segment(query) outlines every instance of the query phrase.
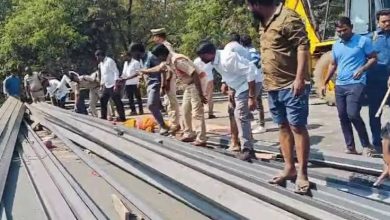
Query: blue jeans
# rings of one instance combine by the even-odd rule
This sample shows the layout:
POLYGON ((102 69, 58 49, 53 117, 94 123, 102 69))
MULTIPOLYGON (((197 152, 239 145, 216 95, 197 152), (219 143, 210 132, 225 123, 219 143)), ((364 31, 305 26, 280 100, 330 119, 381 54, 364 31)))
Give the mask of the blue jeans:
POLYGON ((160 127, 165 125, 163 118, 163 117, 160 110, 161 110, 160 90, 160 84, 151 84, 153 85, 148 85, 147 90, 147 97, 148 95, 147 102, 147 106, 149 110, 157 122, 160 126, 160 127))
POLYGON ((269 91, 269 95, 268 99, 270 111, 272 115, 274 122, 280 125, 286 123, 288 123, 293 126, 300 127, 304 127, 307 125, 307 121, 309 112, 309 96, 311 88, 311 85, 306 85, 303 93, 299 96, 294 96, 293 92, 291 88, 273 91, 269 91))
POLYGON ((381 118, 382 114, 379 118, 376 118, 375 116, 387 91, 387 82, 385 81, 380 82, 378 81, 374 81, 372 82, 368 82, 366 89, 366 93, 368 97, 369 116, 370 126, 372 137, 372 143, 374 146, 377 152, 382 152, 381 125, 381 118))
POLYGON ((361 84, 353 84, 349 85, 336 85, 335 94, 336 92, 336 104, 342 130, 347 148, 354 151, 356 145, 354 139, 352 125, 354 126, 357 131, 360 140, 363 148, 371 146, 369 140, 364 121, 361 117, 360 112, 362 104, 362 98, 364 93, 365 85, 361 84))

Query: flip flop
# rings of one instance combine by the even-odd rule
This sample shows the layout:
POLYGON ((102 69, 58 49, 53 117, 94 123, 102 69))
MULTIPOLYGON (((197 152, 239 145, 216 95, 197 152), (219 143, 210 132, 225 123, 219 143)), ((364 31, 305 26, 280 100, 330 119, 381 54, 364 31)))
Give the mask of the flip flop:
POLYGON ((310 188, 310 182, 307 180, 297 180, 296 183, 296 187, 294 191, 296 193, 302 195, 307 195, 310 188))
POLYGON ((277 176, 267 182, 270 184, 283 186, 284 185, 285 185, 288 180, 293 181, 291 182, 295 182, 297 178, 297 175, 292 175, 294 176, 277 176))

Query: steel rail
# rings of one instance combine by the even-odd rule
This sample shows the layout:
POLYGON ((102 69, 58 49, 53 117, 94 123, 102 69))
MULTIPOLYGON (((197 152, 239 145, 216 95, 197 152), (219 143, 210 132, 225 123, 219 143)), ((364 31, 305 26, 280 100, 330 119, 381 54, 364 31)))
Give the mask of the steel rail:
MULTIPOLYGON (((339 203, 339 205, 344 205, 344 203, 349 201, 349 206, 351 206, 351 210, 361 210, 362 214, 369 213, 376 214, 379 210, 379 214, 381 208, 389 208, 385 206, 381 206, 380 208, 375 209, 376 204, 372 205, 372 207, 367 207, 366 203, 368 202, 364 200, 361 201, 361 205, 356 207, 356 203, 351 201, 359 200, 361 198, 355 197, 350 198, 350 196, 346 194, 342 195, 348 198, 348 200, 344 199, 338 199, 339 203)), ((313 192, 315 193, 317 198, 328 198, 333 200, 338 197, 336 197, 331 195, 340 194, 340 192, 324 187, 317 185, 317 190, 313 192)), ((133 135, 129 138, 128 138, 131 142, 132 138, 134 141, 134 130, 130 130, 128 131, 132 131, 133 135)), ((172 143, 169 144, 164 146, 164 147, 168 148, 173 145, 172 144, 172 143)), ((173 150, 184 149, 182 145, 175 149, 173 150)), ((273 172, 274 174, 278 171, 274 170, 273 172)), ((148 135, 144 133, 143 133, 140 135, 148 135)), ((389 213, 381 213, 385 215, 389 213)), ((225 164, 222 168, 227 166, 225 164)), ((149 141, 152 138, 148 138, 149 141)), ((207 152, 208 155, 211 152, 207 152)), ((349 188, 347 187, 344 186, 344 188, 349 188)), ((197 158, 198 160, 202 158, 197 158)), ((173 143, 174 146, 176 144, 174 143, 173 143)), ((339 186, 339 187, 343 187, 343 186, 339 186)), ((207 155, 202 155, 205 156, 207 155)), ((365 192, 360 192, 363 193, 365 192)))
POLYGON ((81 159, 90 167, 102 176, 105 180, 108 183, 122 195, 129 203, 133 204, 135 209, 131 210, 136 214, 144 219, 148 219, 157 220, 161 219, 161 214, 152 208, 147 205, 142 199, 131 193, 124 187, 120 184, 98 165, 89 158, 81 149, 66 138, 62 133, 57 131, 55 127, 45 122, 45 126, 46 126, 64 142, 67 147, 68 147, 81 159))
MULTIPOLYGON (((253 210, 261 210, 269 216, 282 216, 281 211, 285 217, 289 216, 287 212, 253 197, 249 197, 249 195, 237 189, 192 169, 172 161, 160 155, 151 153, 144 149, 138 148, 133 148, 131 155, 125 154, 122 155, 130 159, 134 159, 155 169, 169 177, 174 181, 178 181, 182 184, 192 188, 192 189, 202 193, 203 195, 229 209, 235 210, 248 219, 258 218, 258 213, 253 210), (226 198, 239 198, 241 201, 239 205, 226 198), (204 184, 211 185, 219 185, 219 187, 211 190, 204 184), (245 203, 245 207, 241 205, 245 203)), ((86 128, 86 126, 68 117, 67 121, 79 128, 81 127, 85 127, 83 135, 87 137, 89 133, 93 133, 95 137, 101 137, 105 135, 111 138, 103 138, 107 146, 115 144, 115 149, 109 149, 119 153, 121 149, 125 149, 128 145, 128 143, 122 139, 114 136, 108 136, 107 133, 93 127, 86 128)), ((98 142, 100 140, 94 140, 94 142, 98 142)), ((330 216, 328 212, 326 216, 330 216)))
POLYGON ((74 142, 84 147, 97 155, 145 182, 150 185, 169 195, 179 201, 191 208, 213 219, 242 219, 242 216, 232 213, 227 214, 214 205, 202 198, 194 192, 184 187, 184 186, 171 181, 164 176, 152 170, 147 168, 136 162, 129 160, 125 160, 124 158, 113 153, 101 146, 65 128, 54 124, 51 122, 43 122, 44 127, 49 123, 57 129, 62 134, 70 139, 74 142))
POLYGON ((44 146, 44 145, 38 136, 26 122, 24 122, 22 132, 26 139, 30 140, 31 145, 36 153, 41 158, 46 168, 53 179, 75 214, 76 214, 78 219, 100 219, 98 220, 108 219, 108 218, 86 193, 72 176, 48 148, 44 146))
MULTIPOLYGON (((188 162, 188 159, 184 159, 180 161, 171 156, 175 153, 180 152, 188 157, 190 157, 196 161, 201 161, 210 165, 234 174, 241 177, 250 179, 255 183, 266 187, 270 190, 274 190, 276 189, 265 182, 274 175, 277 174, 278 170, 272 170, 272 172, 256 172, 257 169, 253 169, 252 171, 248 170, 248 164, 246 163, 238 169, 232 169, 236 163, 242 161, 229 160, 230 163, 219 164, 215 162, 217 158, 209 158, 207 154, 211 152, 209 150, 206 155, 195 156, 187 151, 194 148, 186 148, 182 143, 179 147, 175 141, 175 143, 170 143, 163 146, 164 149, 169 149, 174 152, 163 153, 164 156, 184 164, 191 167, 194 162, 188 162), (241 173, 248 173, 252 176, 243 175, 241 173), (175 148, 174 145, 177 145, 175 148)), ((348 197, 348 199, 337 196, 341 192, 320 186, 316 186, 317 189, 314 192, 316 200, 329 203, 327 207, 320 203, 316 206, 332 212, 337 211, 337 205, 347 207, 351 210, 358 210, 360 214, 349 213, 345 218, 356 219, 358 218, 363 219, 368 216, 372 216, 379 215, 380 218, 389 217, 386 212, 381 214, 381 208, 388 208, 379 204, 380 208, 374 208, 376 204, 372 204, 372 207, 367 207, 367 201, 360 199, 362 198, 354 197, 350 198, 350 195, 343 195, 344 197, 348 197), (363 204, 355 203, 360 200, 363 204)), ((146 138, 143 140, 137 139, 134 135, 126 137, 126 134, 124 137, 130 142, 141 145, 146 148, 158 153, 159 151, 153 150, 150 146, 156 143, 145 142, 144 140, 150 141, 152 138, 146 138)), ((295 198, 307 203, 310 203, 314 205, 315 201, 311 200, 305 200, 306 197, 302 197, 294 194, 292 194, 295 198)), ((348 212, 344 209, 338 211, 342 215, 348 212)), ((294 185, 290 184, 290 189, 293 189, 294 185)), ((110 133, 110 128, 106 131, 110 133)), ((283 208, 288 210, 288 206, 283 208)), ((292 193, 288 191, 283 193, 292 193)), ((112 128, 111 132, 113 132, 112 128)))
POLYGON ((0 199, 2 198, 11 162, 12 156, 14 151, 18 133, 24 112, 25 106, 18 100, 14 98, 8 98, 6 102, 10 102, 9 107, 5 104, 7 108, 2 116, 1 120, 2 124, 6 118, 7 120, 6 124, 1 132, 0 141, 0 199), (8 113, 11 112, 11 114, 8 113))
MULTIPOLYGON (((361 156, 355 155, 347 155, 329 151, 321 150, 317 152, 311 151, 309 157, 309 162, 320 165, 324 165, 335 168, 355 172, 363 173, 373 175, 380 175, 382 172, 382 167, 383 165, 381 160, 376 158, 365 158, 361 156)), ((207 143, 216 146, 228 146, 230 141, 226 138, 210 138, 207 143)), ((280 153, 279 149, 269 146, 255 144, 254 146, 255 150, 276 153, 280 153)))
MULTIPOLYGON (((323 176, 325 175, 314 171, 310 171, 311 177, 315 178, 313 182, 319 183, 323 183, 326 179, 328 182, 328 186, 331 186, 332 188, 336 188, 344 192, 347 192, 359 196, 366 197, 366 198, 386 203, 388 203, 390 199, 387 199, 389 193, 387 191, 379 189, 374 189, 368 185, 364 185, 361 183, 349 182, 349 179, 344 179, 340 180, 334 177, 331 182, 330 179, 332 175, 323 176)), ((85 122, 90 123, 95 122, 99 126, 103 125, 112 128, 113 126, 112 124, 102 120, 83 115, 79 116, 77 115, 79 121, 86 118, 85 122)), ((133 135, 143 136, 147 135, 149 140, 156 138, 155 136, 150 134, 138 131, 134 129, 128 129, 122 126, 121 125, 122 130, 129 132, 133 135)), ((70 111, 65 111, 61 109, 60 111, 69 115, 75 116, 75 113, 69 112, 70 111)), ((233 155, 225 151, 217 150, 214 150, 226 155, 231 156, 233 155)), ((282 168, 280 164, 274 168, 282 168)), ((177 142, 172 142, 169 138, 168 140, 173 144, 177 142)), ((384 189, 388 189, 385 186, 384 189)), ((181 148, 179 145, 179 149, 181 148)))
POLYGON ((57 187, 55 183, 46 169, 41 159, 34 151, 32 147, 30 142, 21 134, 19 134, 19 141, 22 147, 18 149, 19 155, 27 170, 27 172, 41 200, 48 217, 51 219, 68 220, 77 219, 72 210, 57 187))
MULTIPOLYGON (((213 167, 198 163, 197 166, 202 167, 206 167, 201 171, 206 172, 207 170, 213 170, 213 172, 214 173, 219 173, 221 174, 217 175, 220 179, 218 180, 224 180, 225 184, 229 178, 231 182, 231 180, 236 178, 236 182, 235 186, 246 184, 256 189, 252 191, 257 191, 262 191, 260 187, 248 181, 240 179, 225 172, 221 172, 220 170, 214 169, 214 171, 213 167), (220 178, 222 177, 220 176, 226 176, 224 177, 220 178), (239 183, 241 184, 236 184, 239 183)), ((310 206, 310 208, 309 208, 307 204, 303 203, 300 206, 301 209, 305 207, 308 207, 305 211, 307 212, 303 213, 298 213, 301 211, 295 209, 295 214, 307 215, 303 217, 314 219, 314 218, 318 218, 318 216, 322 216, 325 220, 325 216, 330 217, 328 216, 333 214, 328 213, 324 214, 325 212, 320 209, 316 209, 316 207, 310 206), (308 213, 315 213, 314 215, 306 214, 308 213)), ((299 201, 294 200, 294 202, 291 202, 291 198, 285 197, 285 201, 290 199, 290 206, 288 207, 284 206, 283 208, 288 210, 289 207, 290 211, 292 210, 297 203, 301 203, 299 201)), ((276 192, 271 192, 267 189, 268 193, 265 193, 265 189, 263 189, 263 194, 255 194, 258 196, 262 196, 262 200, 263 199, 265 194, 271 194, 276 192)), ((267 196, 268 200, 270 200, 266 202, 270 202, 274 205, 279 202, 274 200, 272 201, 271 196, 267 196)), ((75 122, 72 122, 73 126, 76 122, 77 126, 78 127, 82 127, 83 125, 79 123, 78 125, 76 120, 75 122)), ((282 195, 278 195, 279 199, 283 198, 284 195, 280 194, 282 195)), ((198 162, 194 160, 190 163, 195 164, 198 162)), ((134 155, 134 148, 132 148, 132 155, 134 155)), ((67 118, 67 121, 72 120, 71 118, 67 118)), ((186 158, 181 161, 188 160, 188 158, 187 158, 186 158)), ((97 130, 92 131, 96 134, 97 130)), ((273 195, 273 198, 276 198, 276 195, 273 195)), ((182 155, 177 155, 175 156, 179 157, 182 155)), ((211 175, 210 171, 207 175, 211 175)), ((250 191, 247 188, 246 192, 250 191)), ((175 154, 172 152, 170 152, 170 154, 175 154)), ((190 164, 185 164, 188 166, 190 166, 190 164)), ((118 140, 117 142, 117 148, 118 146, 118 140)), ((335 219, 338 216, 334 216, 335 219)), ((280 202, 278 205, 281 206, 280 202)), ((90 129, 90 133, 91 131, 93 129, 90 129)), ((216 177, 215 175, 214 178, 216 177)), ((253 192, 252 193, 253 196, 253 192)))

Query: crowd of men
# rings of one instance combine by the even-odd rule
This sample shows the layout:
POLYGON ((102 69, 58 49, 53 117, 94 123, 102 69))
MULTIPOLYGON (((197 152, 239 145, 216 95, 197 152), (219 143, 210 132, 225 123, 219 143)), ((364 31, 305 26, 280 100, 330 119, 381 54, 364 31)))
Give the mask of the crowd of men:
MULTIPOLYGON (((167 39, 167 35, 164 28, 151 30, 155 45, 151 51, 147 51, 142 43, 132 43, 127 53, 122 74, 120 74, 116 62, 101 50, 96 51, 95 56, 99 64, 96 72, 90 75, 81 75, 71 71, 60 80, 47 78, 27 68, 24 81, 27 93, 35 103, 44 100, 44 89, 56 104, 63 108, 69 90, 65 84, 72 85, 75 95, 75 111, 82 114, 90 114, 97 117, 96 104, 100 99, 101 119, 111 119, 116 108, 118 121, 126 121, 124 105, 122 101, 121 90, 129 99, 131 115, 144 113, 139 85, 141 80, 145 79, 147 88, 147 107, 159 125, 161 135, 174 134, 181 130, 183 134, 179 140, 201 147, 206 146, 205 106, 208 106, 208 118, 214 118, 212 98, 213 90, 213 70, 222 76, 221 92, 229 96, 228 109, 232 138, 229 150, 238 152, 238 158, 249 162, 256 158, 253 148, 253 133, 265 132, 264 108, 262 102, 262 92, 267 90, 269 107, 273 121, 279 125, 279 140, 285 163, 283 172, 268 182, 281 185, 289 180, 296 181, 296 193, 306 194, 309 189, 307 166, 310 147, 310 140, 307 128, 309 112, 309 94, 311 89, 309 65, 309 50, 310 44, 303 21, 297 13, 271 0, 248 0, 248 7, 256 19, 260 20, 260 52, 253 47, 251 39, 248 35, 231 34, 229 43, 221 50, 209 40, 199 42, 196 52, 198 56, 194 61, 182 54, 177 53, 167 39), (161 109, 161 94, 166 99, 169 124, 164 121, 161 109), (89 110, 85 106, 84 97, 80 93, 81 88, 89 89, 89 110), (184 91, 181 111, 177 99, 177 83, 184 91), (260 112, 254 129, 250 124, 254 117, 252 113, 256 109, 260 112), (299 166, 295 168, 294 155, 295 148, 299 166), (138 106, 137 114, 134 97, 138 106)), ((387 84, 390 68, 390 10, 386 9, 377 13, 379 29, 371 37, 361 36, 353 33, 353 26, 347 17, 339 18, 335 24, 340 39, 333 45, 332 60, 324 86, 324 90, 337 69, 336 92, 337 108, 348 154, 358 154, 353 136, 352 124, 357 131, 366 156, 370 156, 383 150, 385 162, 389 164, 389 136, 383 135, 384 141, 382 145, 381 128, 381 119, 374 117, 388 88, 387 84), (369 97, 369 112, 373 142, 370 143, 365 124, 360 115, 365 88, 369 97)), ((4 83, 5 92, 12 96, 19 96, 18 78, 13 73, 4 83)), ((387 165, 380 181, 387 177, 390 171, 387 165)))

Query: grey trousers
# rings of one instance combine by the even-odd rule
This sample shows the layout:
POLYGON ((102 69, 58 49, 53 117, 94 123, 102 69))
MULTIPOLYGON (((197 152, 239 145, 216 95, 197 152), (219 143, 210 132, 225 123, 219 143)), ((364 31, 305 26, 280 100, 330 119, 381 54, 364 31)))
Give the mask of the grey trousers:
POLYGON ((251 122, 249 116, 250 112, 248 104, 249 92, 248 90, 236 95, 235 98, 235 104, 234 115, 238 130, 240 142, 242 147, 242 149, 253 149, 253 143, 251 126, 251 122))
POLYGON ((155 119, 157 123, 161 126, 164 126, 165 123, 164 122, 163 117, 160 110, 161 110, 160 99, 160 85, 149 85, 147 88, 147 106, 149 110, 155 119))

